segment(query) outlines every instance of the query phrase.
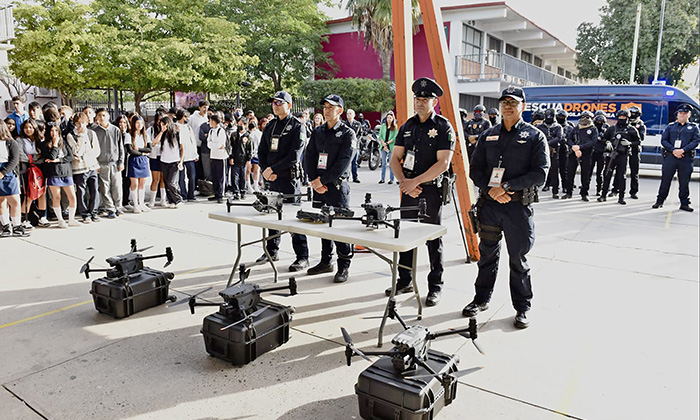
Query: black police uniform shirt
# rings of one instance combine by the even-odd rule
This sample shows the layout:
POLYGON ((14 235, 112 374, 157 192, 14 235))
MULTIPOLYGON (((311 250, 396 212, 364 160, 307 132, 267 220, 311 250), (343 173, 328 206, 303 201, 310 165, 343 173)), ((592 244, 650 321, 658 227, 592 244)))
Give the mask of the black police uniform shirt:
POLYGON ((331 129, 327 124, 323 124, 313 130, 311 137, 307 146, 304 160, 308 178, 314 180, 319 177, 322 184, 327 186, 336 185, 341 181, 349 178, 352 158, 357 141, 355 131, 339 120, 331 129))
POLYGON ((444 117, 433 112, 425 122, 421 123, 417 114, 407 120, 399 129, 395 142, 395 146, 405 147, 403 172, 406 177, 413 178, 425 172, 437 162, 437 151, 442 150, 449 150, 453 151, 455 147, 456 137, 453 128, 448 120, 444 117), (409 169, 405 166, 408 158, 408 154, 413 152, 413 168, 409 169))
POLYGON ((470 177, 479 188, 485 193, 491 189, 488 185, 494 168, 500 167, 505 169, 502 182, 508 181, 511 191, 519 191, 544 184, 549 166, 549 157, 547 141, 544 133, 529 123, 524 122, 522 118, 508 131, 503 124, 496 125, 482 134, 473 153, 470 166, 470 177))
POLYGON ((639 136, 639 143, 633 145, 635 145, 635 146, 644 141, 646 133, 646 126, 642 119, 640 118, 634 119, 636 120, 629 119, 629 125, 633 126, 637 131, 639 136))
POLYGON ((258 157, 260 166, 262 171, 269 167, 279 177, 291 177, 291 168, 299 162, 306 136, 306 129, 304 124, 297 118, 289 114, 287 117, 281 120, 277 117, 267 124, 262 135, 258 150, 258 157))
POLYGON ((610 126, 606 122, 600 125, 593 123, 598 132, 598 137, 594 145, 594 152, 604 152, 606 144, 605 145, 604 135, 607 130, 610 126))
POLYGON ((466 135, 474 135, 478 136, 486 130, 491 128, 491 124, 489 120, 483 118, 478 120, 473 118, 467 122, 464 128, 466 135))
POLYGON ((562 140, 565 140, 564 133, 562 127, 558 122, 554 122, 550 124, 544 122, 534 126, 544 133, 546 137, 551 151, 558 151, 558 148, 561 144, 562 140))
POLYGON ((584 128, 578 126, 571 130, 567 138, 567 143, 570 149, 575 145, 578 145, 581 151, 585 153, 592 151, 598 138, 598 133, 597 129, 593 124, 591 126, 584 128))
POLYGON ((611 142, 614 148, 617 147, 617 152, 629 151, 630 146, 633 144, 639 144, 639 135, 636 129, 628 123, 627 125, 623 126, 616 124, 609 127, 606 131, 603 137, 605 141, 611 142), (631 144, 629 145, 625 145, 621 143, 626 140, 631 144))
POLYGON ((661 145, 668 153, 672 153, 676 149, 684 149, 684 158, 692 157, 694 154, 694 150, 700 145, 700 131, 697 124, 689 122, 681 124, 676 121, 667 126, 661 136, 661 145))

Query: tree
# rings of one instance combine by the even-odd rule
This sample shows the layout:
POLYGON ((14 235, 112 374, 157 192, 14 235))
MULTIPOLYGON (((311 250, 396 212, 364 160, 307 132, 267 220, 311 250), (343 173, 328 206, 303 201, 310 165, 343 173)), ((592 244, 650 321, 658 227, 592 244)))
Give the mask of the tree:
POLYGON ((0 67, 0 81, 6 88, 11 98, 17 96, 24 98, 26 93, 32 86, 23 82, 15 76, 11 70, 7 67, 0 67))
POLYGON ((222 18, 204 13, 205 2, 192 2, 185 0, 127 0, 116 2, 109 0, 94 0, 93 5, 97 21, 101 26, 101 49, 95 51, 91 58, 95 72, 103 84, 133 91, 136 109, 149 93, 158 94, 170 90, 215 92, 222 93, 236 90, 239 82, 247 77, 244 68, 256 64, 258 60, 244 53, 245 38, 241 34, 237 25, 222 18))
MULTIPOLYGON (((629 80, 637 3, 623 0, 608 0, 607 5, 601 8, 601 24, 596 26, 586 21, 578 26, 577 45, 578 54, 577 65, 580 76, 587 78, 601 78, 614 83, 627 83, 629 80)), ((671 84, 676 84, 681 80, 683 72, 699 55, 697 40, 698 26, 697 1, 689 0, 667 0, 664 20, 659 77, 671 84)), ((651 83, 654 74, 659 27, 661 0, 642 0, 642 9, 637 64, 635 70, 635 83, 651 83)))
POLYGON ((17 4, 13 14, 17 22, 16 39, 12 42, 15 48, 9 51, 10 68, 16 77, 29 84, 58 90, 64 103, 69 103, 74 92, 91 84, 93 75, 87 70, 86 56, 93 47, 92 39, 94 23, 88 13, 89 7, 73 0, 39 0, 39 4, 17 4))
POLYGON ((322 43, 327 41, 326 16, 317 8, 318 0, 221 0, 220 3, 211 3, 208 9, 211 13, 221 13, 230 21, 238 24, 241 34, 248 38, 244 49, 259 58, 259 62, 250 68, 251 77, 272 80, 275 90, 288 89, 299 81, 311 78, 315 72, 325 72, 324 68, 330 67, 332 72, 335 66, 328 53, 323 51, 322 43))
MULTIPOLYGON (((346 8, 352 17, 353 24, 357 26, 358 32, 363 35, 365 47, 371 45, 379 55, 382 66, 382 75, 383 79, 390 80, 390 73, 391 61, 393 53, 392 0, 348 0, 346 8)), ((418 0, 412 0, 413 22, 414 33, 417 29, 419 12, 418 0)))
POLYGON ((385 79, 374 79, 347 78, 343 79, 313 80, 304 82, 301 88, 309 97, 310 103, 317 104, 326 96, 331 92, 340 95, 344 100, 346 108, 352 108, 356 110, 384 112, 395 108, 395 88, 392 82, 385 79))

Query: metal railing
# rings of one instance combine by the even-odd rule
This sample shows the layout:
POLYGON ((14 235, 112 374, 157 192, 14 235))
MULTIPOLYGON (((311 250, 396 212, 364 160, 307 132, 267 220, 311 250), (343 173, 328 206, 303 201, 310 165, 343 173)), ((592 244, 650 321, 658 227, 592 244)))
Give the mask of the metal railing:
POLYGON ((503 53, 489 52, 483 54, 461 55, 455 57, 455 74, 458 82, 479 81, 490 81, 497 80, 522 86, 541 85, 571 85, 577 83, 573 80, 569 79, 503 53))

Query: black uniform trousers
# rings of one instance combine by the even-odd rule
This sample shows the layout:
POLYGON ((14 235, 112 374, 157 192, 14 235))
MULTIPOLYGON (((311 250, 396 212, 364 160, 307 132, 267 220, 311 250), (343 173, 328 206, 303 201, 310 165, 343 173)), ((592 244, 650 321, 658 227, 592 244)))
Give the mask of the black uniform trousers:
POLYGON ((222 198, 224 194, 225 190, 225 169, 226 161, 223 159, 210 159, 211 180, 213 185, 213 190, 215 198, 222 198))
MULTIPOLYGON (((548 175, 546 180, 545 187, 551 187, 553 195, 559 193, 559 179, 560 167, 559 150, 555 151, 554 154, 550 149, 550 159, 551 165, 549 169, 548 175)), ((562 182, 563 180, 566 178, 562 178, 562 182)))
POLYGON ((673 177, 677 171, 679 184, 679 198, 681 205, 690 205, 690 194, 689 185, 693 169, 693 155, 683 157, 679 159, 670 153, 663 158, 662 173, 662 178, 656 201, 662 204, 668 196, 673 177))
MULTIPOLYGON (((426 217, 420 222, 441 225, 442 201, 439 191, 438 186, 434 185, 421 185, 422 192, 417 198, 413 198, 405 194, 401 194, 401 207, 417 206, 421 198, 425 198, 427 207, 426 212, 426 217)), ((442 239, 438 238, 426 242, 430 263, 430 271, 428 275, 428 287, 429 291, 441 291, 443 283, 442 279, 442 275, 444 271, 443 265, 442 244, 442 239)), ((397 283, 398 289, 409 285, 411 281, 411 270, 400 266, 398 269, 399 278, 397 283)), ((399 264, 406 267, 412 267, 415 249, 413 250, 400 253, 399 264)), ((401 211, 401 217, 404 218, 414 219, 418 217, 418 210, 411 210, 409 211, 401 211)))
POLYGON ((640 146, 632 145, 631 148, 631 153, 629 157, 630 177, 630 194, 634 195, 638 193, 639 189, 639 178, 640 156, 640 146))
POLYGON ((617 191, 621 200, 624 198, 626 187, 626 171, 628 159, 628 152, 620 152, 615 158, 613 162, 609 162, 609 158, 606 158, 606 163, 609 165, 612 171, 608 171, 606 169, 602 194, 607 195, 610 187, 610 182, 613 175, 611 172, 614 171, 613 191, 617 191))
POLYGON ((605 167, 605 162, 604 151, 599 151, 593 150, 591 164, 589 171, 589 181, 592 177, 594 168, 595 166, 596 180, 596 195, 598 195, 602 189, 603 181, 603 174, 605 167))
POLYGON ((592 159, 592 155, 591 151, 583 151, 581 157, 578 159, 573 151, 569 155, 567 165, 567 178, 566 183, 563 188, 566 194, 572 195, 573 191, 574 181, 577 169, 580 163, 581 171, 581 186, 580 195, 583 197, 588 196, 589 192, 592 159))
MULTIPOLYGON (((347 182, 344 179, 338 188, 332 184, 327 186, 328 190, 324 194, 320 194, 314 191, 314 203, 312 207, 319 208, 324 205, 336 207, 349 207, 349 197, 350 189, 347 182)), ((338 252, 338 269, 349 268, 353 254, 353 247, 351 244, 323 239, 322 238, 321 259, 321 263, 330 264, 333 258, 334 242, 338 252)))
POLYGON ((568 156, 570 151, 567 145, 563 144, 559 148, 558 153, 559 163, 558 161, 559 174, 562 184, 562 190, 564 182, 567 178, 567 166, 568 156))
POLYGON ((531 285, 530 268, 527 262, 526 255, 533 246, 535 240, 533 211, 531 206, 523 206, 521 202, 510 202, 502 205, 493 200, 482 197, 483 202, 478 214, 481 227, 479 249, 481 257, 478 263, 478 274, 475 284, 476 293, 474 301, 481 304, 490 301, 497 275, 501 248, 501 231, 505 237, 509 257, 510 275, 510 288, 512 304, 516 311, 526 311, 530 309, 533 295, 531 285))
MULTIPOLYGON (((278 176, 275 181, 269 182, 269 190, 285 194, 297 194, 300 192, 299 185, 299 181, 288 176, 278 176)), ((307 239, 305 235, 303 235, 292 233, 292 246, 297 259, 308 259, 309 254, 308 249, 307 239)), ((269 254, 273 256, 278 254, 281 238, 279 235, 278 237, 268 240, 266 246, 269 254)), ((268 230, 270 236, 276 235, 279 231, 271 229, 268 230)))

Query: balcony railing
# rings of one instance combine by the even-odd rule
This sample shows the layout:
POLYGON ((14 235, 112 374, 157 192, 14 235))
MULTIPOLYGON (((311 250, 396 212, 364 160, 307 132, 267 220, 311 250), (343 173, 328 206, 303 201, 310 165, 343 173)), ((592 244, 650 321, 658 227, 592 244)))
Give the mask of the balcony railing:
POLYGON ((566 85, 577 84, 574 80, 569 79, 503 53, 489 52, 490 53, 455 56, 455 74, 458 82, 481 81, 502 81, 522 86, 541 85, 566 85))

